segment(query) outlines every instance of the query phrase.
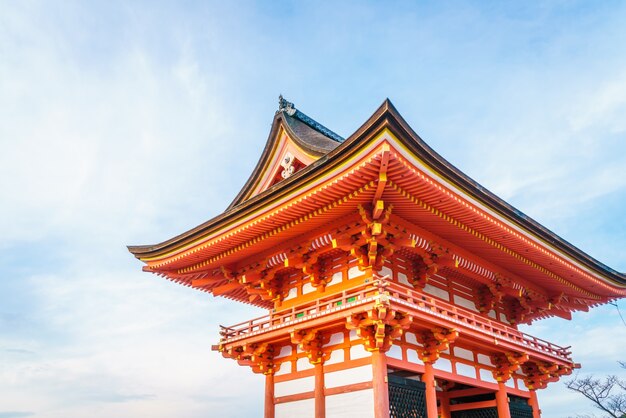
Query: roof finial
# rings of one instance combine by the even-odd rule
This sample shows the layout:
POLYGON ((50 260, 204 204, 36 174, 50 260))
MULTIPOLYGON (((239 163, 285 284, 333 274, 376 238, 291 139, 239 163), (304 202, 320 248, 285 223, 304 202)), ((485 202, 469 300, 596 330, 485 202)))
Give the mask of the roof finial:
POLYGON ((296 111, 295 107, 293 103, 288 101, 280 94, 279 97, 279 107, 278 112, 284 112, 288 114, 289 116, 293 116, 294 115, 296 111))

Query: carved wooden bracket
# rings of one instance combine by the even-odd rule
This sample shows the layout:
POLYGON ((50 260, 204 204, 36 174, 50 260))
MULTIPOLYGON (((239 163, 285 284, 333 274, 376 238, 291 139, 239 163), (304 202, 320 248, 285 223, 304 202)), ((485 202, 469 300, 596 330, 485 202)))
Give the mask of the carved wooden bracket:
POLYGON ((317 330, 311 329, 309 330, 295 330, 290 334, 291 342, 298 345, 300 349, 306 353, 310 363, 313 364, 317 364, 325 362, 330 356, 330 352, 326 352, 323 350, 324 344, 328 344, 329 338, 317 330))
POLYGON ((477 299, 475 303, 476 308, 483 314, 488 314, 504 296, 504 286, 501 281, 497 279, 493 282, 479 287, 477 293, 477 299))
POLYGON ((280 270, 284 267, 280 265, 269 268, 264 267, 265 264, 260 263, 238 272, 234 272, 222 266, 222 271, 225 277, 234 282, 235 281, 241 284, 249 296, 250 303, 260 298, 265 301, 280 301, 287 295, 287 291, 283 287, 280 270))
POLYGON ((272 344, 262 343, 260 344, 246 344, 239 346, 230 347, 227 349, 221 345, 218 349, 222 354, 223 357, 237 360, 238 364, 250 366, 254 373, 273 374, 280 369, 280 365, 274 362, 275 347, 272 344))
POLYGON ((415 242, 406 231, 392 224, 389 219, 394 205, 384 206, 383 200, 377 200, 371 214, 362 206, 358 205, 358 210, 363 222, 363 227, 359 233, 348 236, 338 236, 333 239, 333 247, 349 252, 358 262, 358 266, 360 270, 372 269, 379 272, 384 265, 385 261, 391 258, 395 251, 403 247, 415 248, 415 242))
POLYGON ((293 267, 302 270, 305 274, 309 275, 309 279, 312 286, 321 290, 324 291, 326 284, 330 281, 330 277, 327 275, 326 260, 323 256, 329 249, 323 251, 311 249, 311 243, 308 243, 307 245, 291 250, 284 262, 284 267, 293 267))
POLYGON ((439 359, 441 353, 449 349, 450 344, 454 342, 459 337, 459 332, 455 329, 441 328, 437 327, 417 334, 417 340, 422 345, 421 349, 418 349, 418 357, 425 363, 433 363, 439 359))
POLYGON ((400 337, 404 331, 409 328, 413 320, 412 316, 396 310, 390 309, 387 303, 383 301, 367 312, 353 315, 346 319, 346 328, 350 330, 356 329, 359 337, 364 339, 364 346, 367 351, 378 351, 385 352, 389 350, 394 340, 400 337))
POLYGON ((536 362, 527 362, 522 365, 522 371, 525 373, 524 382, 528 389, 533 390, 544 389, 548 383, 558 381, 562 375, 568 375, 572 373, 573 366, 566 366, 553 363, 543 362, 538 361, 536 362))
POLYGON ((420 289, 424 288, 430 278, 438 272, 441 267, 448 266, 458 267, 458 263, 452 256, 448 249, 435 242, 430 242, 430 251, 418 251, 418 256, 411 261, 409 282, 415 287, 420 289))
POLYGON ((494 379, 500 382, 505 382, 510 378, 512 374, 520 368, 522 364, 528 361, 528 354, 522 353, 507 352, 503 354, 496 354, 491 356, 491 360, 495 368, 492 372, 494 379))

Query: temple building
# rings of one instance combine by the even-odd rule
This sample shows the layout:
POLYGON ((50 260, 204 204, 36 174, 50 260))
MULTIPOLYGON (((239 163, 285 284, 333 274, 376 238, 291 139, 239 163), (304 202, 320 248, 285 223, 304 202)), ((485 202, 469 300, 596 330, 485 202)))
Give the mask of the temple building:
POLYGON ((353 135, 344 139, 301 112, 281 97, 265 149, 249 180, 223 214, 160 244, 128 247, 131 253, 145 264, 144 270, 207 293, 267 309, 267 316, 223 327, 214 350, 265 377, 265 418, 413 417, 444 418, 494 417, 540 417, 536 392, 578 368, 569 349, 518 331, 518 326, 549 317, 571 318, 571 314, 626 296, 626 276, 600 263, 479 185, 431 149, 411 128, 387 99, 353 135))

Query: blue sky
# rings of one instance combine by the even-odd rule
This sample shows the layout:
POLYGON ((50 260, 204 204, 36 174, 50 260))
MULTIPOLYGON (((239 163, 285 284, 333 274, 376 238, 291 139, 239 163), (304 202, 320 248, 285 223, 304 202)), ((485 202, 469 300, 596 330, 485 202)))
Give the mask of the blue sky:
MULTIPOLYGON (((140 264, 126 252, 125 244, 157 243, 221 213, 245 182, 263 148, 280 92, 304 112, 344 136, 351 134, 388 96, 415 130, 438 152, 477 181, 580 248, 619 271, 626 271, 626 25, 625 2, 170 2, 72 2, 0 1, 0 350, 0 418, 32 417, 207 417, 219 410, 223 417, 260 416, 263 379, 210 351, 220 324, 234 323, 263 313, 181 287, 140 271, 140 264)), ((581 373, 619 373, 616 360, 624 360, 626 329, 613 306, 606 306, 575 316, 572 322, 555 319, 535 323, 527 332, 572 347, 576 360, 584 364, 581 373)), ((586 402, 557 383, 539 394, 545 417, 561 417, 592 410, 586 402)))

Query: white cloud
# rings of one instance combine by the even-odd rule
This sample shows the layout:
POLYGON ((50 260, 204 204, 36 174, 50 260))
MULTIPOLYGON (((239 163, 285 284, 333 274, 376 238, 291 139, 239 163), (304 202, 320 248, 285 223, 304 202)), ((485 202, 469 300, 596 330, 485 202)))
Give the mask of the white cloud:
MULTIPOLYGON (((248 7, 208 4, 187 10, 110 3, 98 6, 17 2, 0 4, 0 247, 7 256, 0 287, 0 326, 11 331, 0 338, 0 415, 55 417, 206 416, 217 410, 225 417, 256 416, 261 409, 263 378, 208 350, 217 337, 217 325, 259 316, 258 311, 202 295, 140 272, 140 265, 125 251, 124 244, 153 243, 193 227, 223 209, 251 170, 266 137, 276 94, 297 92, 296 103, 314 103, 310 112, 356 128, 385 95, 408 104, 399 111, 421 117, 432 126, 442 126, 467 173, 538 219, 569 225, 582 204, 597 207, 606 196, 624 191, 626 162, 621 141, 625 119, 625 74, 591 75, 580 89, 569 91, 581 74, 553 68, 527 66, 510 56, 506 26, 518 27, 515 19, 493 20, 469 7, 454 12, 448 33, 446 11, 430 7, 401 14, 347 5, 334 17, 335 4, 276 12, 269 4, 248 7), (362 27, 377 24, 376 40, 362 33, 362 27), (467 32, 483 26, 486 32, 468 37, 467 32), (246 387, 246 400, 232 401, 246 387), (384 59, 373 50, 385 50, 384 59)), ((529 332, 573 347, 575 359, 585 364, 585 372, 604 373, 621 354, 624 333, 609 310, 596 310, 565 325, 562 321, 534 324, 529 332), (603 339, 603 353, 597 356, 593 342, 603 339)), ((540 397, 546 411, 556 411, 564 401, 581 410, 584 404, 554 385, 540 397)), ((536 42, 521 55, 550 62, 558 43, 543 49, 536 42)), ((526 30, 536 31, 530 16, 513 40, 524 45, 526 30)), ((542 42, 550 45, 549 22, 543 22, 542 42)), ((320 121, 332 128, 336 126, 322 117, 320 121)), ((619 68, 619 56, 610 61, 619 68)))

